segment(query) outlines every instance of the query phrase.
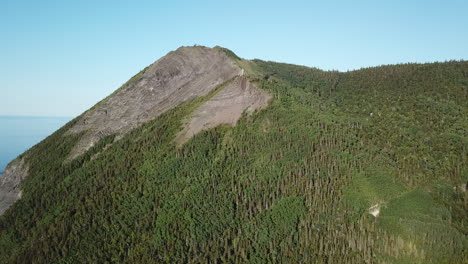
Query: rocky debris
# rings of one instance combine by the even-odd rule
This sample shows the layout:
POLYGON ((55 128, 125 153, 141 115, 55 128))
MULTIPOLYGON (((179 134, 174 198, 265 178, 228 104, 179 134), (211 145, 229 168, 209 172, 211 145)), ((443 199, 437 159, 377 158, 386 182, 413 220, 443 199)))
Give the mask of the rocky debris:
POLYGON ((12 205, 21 197, 20 185, 21 181, 25 179, 28 173, 28 167, 25 163, 24 158, 18 159, 10 163, 5 170, 2 176, 0 176, 0 216, 12 205))
POLYGON ((86 132, 73 150, 69 158, 72 159, 87 151, 103 137, 117 133, 121 135, 126 133, 143 123, 151 120, 182 103, 193 98, 206 95, 221 84, 240 74, 241 70, 222 50, 198 46, 194 47, 183 47, 171 52, 148 67, 142 74, 86 113, 67 133, 75 133, 86 132))
POLYGON ((380 211, 381 205, 378 203, 374 205, 369 208, 369 214, 374 215, 372 216, 377 217, 380 213, 380 211))
POLYGON ((226 124, 234 126, 241 117, 244 111, 249 114, 267 105, 271 98, 268 93, 258 88, 244 77, 238 76, 230 83, 209 100, 196 109, 192 114, 191 118, 187 123, 184 129, 176 136, 176 143, 179 145, 183 144, 196 134, 205 129, 210 129, 222 124, 226 124))

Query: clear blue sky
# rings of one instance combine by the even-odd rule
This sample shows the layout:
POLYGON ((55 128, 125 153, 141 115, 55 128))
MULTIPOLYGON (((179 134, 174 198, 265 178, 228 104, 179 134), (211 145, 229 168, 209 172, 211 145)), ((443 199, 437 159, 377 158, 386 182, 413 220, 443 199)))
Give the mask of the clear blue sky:
POLYGON ((414 1, 410 0, 366 1, 273 1, 202 1, 106 1, 102 0, 50 1, 0 0, 0 115, 67 116, 76 116, 112 92, 134 74, 168 52, 180 46, 197 44, 209 46, 221 45, 232 50, 240 56, 247 59, 258 58, 344 71, 363 67, 406 62, 428 62, 455 59, 468 59, 468 0, 414 1))

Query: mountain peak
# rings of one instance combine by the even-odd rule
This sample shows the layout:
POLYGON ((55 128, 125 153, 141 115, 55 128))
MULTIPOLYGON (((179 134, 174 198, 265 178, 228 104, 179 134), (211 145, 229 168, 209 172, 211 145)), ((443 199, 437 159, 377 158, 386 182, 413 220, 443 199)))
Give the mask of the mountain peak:
POLYGON ((72 159, 83 153, 104 137, 113 134, 124 134, 136 127, 189 100, 206 95, 222 84, 236 76, 241 75, 243 71, 232 58, 237 57, 233 52, 221 47, 210 48, 202 46, 183 46, 161 58, 136 75, 110 96, 82 115, 77 122, 68 132, 72 134, 84 132, 85 134, 73 150, 70 158, 72 159))

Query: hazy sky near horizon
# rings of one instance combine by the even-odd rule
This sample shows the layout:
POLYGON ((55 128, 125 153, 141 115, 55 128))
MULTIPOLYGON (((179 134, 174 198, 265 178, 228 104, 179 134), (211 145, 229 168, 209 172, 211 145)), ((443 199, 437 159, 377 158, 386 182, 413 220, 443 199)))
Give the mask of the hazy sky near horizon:
POLYGON ((113 91, 139 71, 168 52, 180 46, 198 44, 208 46, 220 45, 229 48, 241 57, 248 59, 257 58, 344 71, 364 67, 409 62, 426 62, 468 59, 468 1, 463 0, 425 1, 404 0, 382 1, 296 1, 218 1, 132 1, 106 0, 52 1, 0 0, 0 115, 55 116, 77 116, 113 91))

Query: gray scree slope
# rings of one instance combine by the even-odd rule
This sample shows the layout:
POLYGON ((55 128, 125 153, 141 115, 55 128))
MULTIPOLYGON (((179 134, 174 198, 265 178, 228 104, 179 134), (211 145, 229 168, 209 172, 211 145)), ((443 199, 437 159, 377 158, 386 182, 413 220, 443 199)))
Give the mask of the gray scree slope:
POLYGON ((27 175, 28 167, 24 163, 24 159, 17 159, 9 164, 0 178, 0 216, 12 205, 21 197, 20 183, 27 175))
POLYGON ((228 85, 224 88, 212 98, 198 108, 192 113, 192 117, 187 123, 184 129, 176 136, 176 141, 179 146, 184 143, 193 136, 203 130, 213 128, 222 124, 235 125, 242 115, 244 111, 249 114, 267 105, 271 97, 268 93, 258 88, 253 84, 247 81, 246 77, 238 76, 228 85))

